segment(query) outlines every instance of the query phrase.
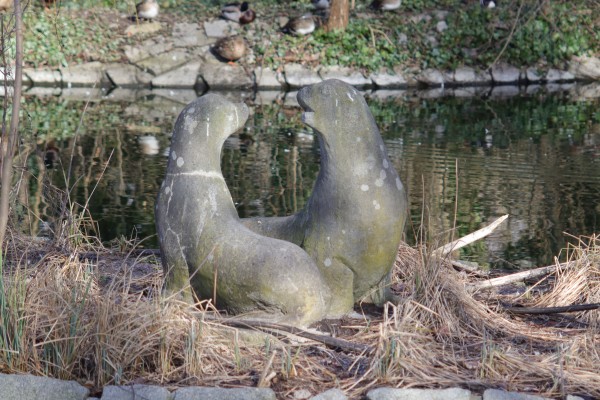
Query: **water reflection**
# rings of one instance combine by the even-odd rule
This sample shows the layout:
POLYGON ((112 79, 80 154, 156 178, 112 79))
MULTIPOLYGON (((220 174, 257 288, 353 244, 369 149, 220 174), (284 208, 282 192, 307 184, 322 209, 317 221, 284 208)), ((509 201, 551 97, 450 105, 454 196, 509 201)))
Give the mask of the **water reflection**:
MULTIPOLYGON (((440 93, 454 96, 438 97, 438 92, 373 92, 366 96, 384 137, 391 159, 409 191, 411 216, 405 236, 409 242, 424 234, 434 243, 442 243, 475 230, 508 212, 510 219, 486 239, 464 249, 460 256, 484 264, 523 267, 550 263, 571 235, 588 235, 598 231, 600 204, 600 175, 597 171, 600 153, 600 111, 597 86, 570 86, 566 87, 508 88, 469 88, 440 93)), ((22 228, 36 234, 48 235, 68 207, 80 211, 86 204, 96 225, 89 225, 106 241, 123 236, 144 238, 154 234, 153 203, 165 169, 171 130, 178 113, 196 94, 171 91, 118 91, 107 93, 78 88, 68 96, 56 96, 56 89, 38 88, 36 93, 25 95, 26 137, 17 161, 22 167, 22 184, 18 187, 22 228)), ((301 210, 309 196, 319 167, 319 149, 312 131, 302 125, 294 95, 276 92, 242 93, 226 93, 233 100, 247 102, 253 110, 245 129, 227 140, 222 154, 222 167, 240 216, 285 215, 301 210)), ((158 246, 153 236, 143 243, 148 247, 158 246)))

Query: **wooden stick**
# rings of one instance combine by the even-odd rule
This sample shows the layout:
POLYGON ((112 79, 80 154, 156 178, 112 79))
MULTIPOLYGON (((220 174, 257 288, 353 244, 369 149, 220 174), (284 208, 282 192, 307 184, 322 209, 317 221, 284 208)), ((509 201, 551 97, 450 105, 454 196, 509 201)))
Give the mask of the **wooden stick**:
POLYGON ((503 309, 511 313, 518 314, 553 314, 562 313, 583 311, 599 309, 600 307, 600 303, 592 303, 586 304, 552 307, 539 308, 533 307, 503 307, 503 309))
POLYGON ((463 237, 434 250, 433 255, 442 257, 447 255, 454 251, 459 249, 467 245, 488 235, 505 220, 508 218, 508 213, 490 224, 489 225, 463 237))
POLYGON ((561 263, 561 264, 542 267, 530 270, 520 272, 501 277, 491 279, 475 283, 468 285, 468 289, 475 290, 489 289, 528 279, 534 278, 552 273, 558 270, 558 269, 569 268, 577 264, 572 261, 571 262, 561 263))

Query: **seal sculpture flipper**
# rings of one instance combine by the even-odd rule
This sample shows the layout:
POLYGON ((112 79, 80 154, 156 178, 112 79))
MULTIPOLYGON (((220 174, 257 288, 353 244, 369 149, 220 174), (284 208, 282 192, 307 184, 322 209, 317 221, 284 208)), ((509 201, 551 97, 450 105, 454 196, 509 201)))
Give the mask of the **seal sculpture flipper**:
POLYGON ((303 326, 327 316, 331 294, 319 269, 304 250, 289 242, 259 235, 241 224, 220 168, 220 155, 225 139, 244 125, 248 116, 248 108, 242 104, 235 104, 216 94, 208 94, 187 105, 178 118, 175 125, 166 175, 157 198, 155 216, 165 278, 165 288, 168 293, 181 293, 184 299, 191 300, 191 292, 184 289, 190 285, 200 298, 216 298, 217 304, 237 313, 253 313, 255 317, 290 323, 303 326))
MULTIPOLYGON (((293 216, 243 219, 243 223, 254 231, 301 245, 317 263, 333 292, 331 314, 341 314, 351 311, 353 302, 378 289, 390 274, 404 229, 408 204, 405 190, 387 155, 386 149, 374 119, 363 96, 351 86, 341 81, 332 79, 302 88, 298 94, 298 100, 304 111, 302 121, 316 131, 321 150, 321 167, 311 195, 304 209, 293 216)), ((375 300, 381 301, 381 295, 376 293, 375 300)))

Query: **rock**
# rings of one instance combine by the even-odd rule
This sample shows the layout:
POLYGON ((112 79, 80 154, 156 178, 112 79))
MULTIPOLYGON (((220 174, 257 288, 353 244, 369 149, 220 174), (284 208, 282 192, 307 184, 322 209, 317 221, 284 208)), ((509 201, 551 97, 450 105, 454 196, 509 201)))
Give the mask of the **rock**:
POLYGON ((62 80, 63 86, 69 87, 74 86, 89 86, 100 85, 104 76, 103 71, 103 64, 99 62, 91 62, 60 69, 62 76, 62 80))
POLYGON ((567 71, 563 71, 555 69, 549 69, 546 75, 545 79, 549 82, 561 82, 572 81, 575 79, 574 75, 567 71))
POLYGON ((254 83, 251 78, 241 66, 220 63, 216 64, 203 64, 200 68, 199 72, 207 86, 211 89, 235 89, 239 90, 244 89, 248 89, 252 87, 254 83))
POLYGON ((109 80, 117 87, 131 87, 146 86, 151 83, 153 76, 150 74, 133 65, 127 64, 111 64, 106 66, 105 72, 109 80))
POLYGON ((164 87, 179 88, 183 87, 188 88, 193 88, 196 84, 197 79, 201 65, 200 61, 192 61, 156 77, 151 82, 153 87, 164 87))
POLYGON ((317 83, 322 81, 321 77, 314 71, 299 64, 286 64, 284 67, 284 74, 286 82, 291 88, 298 88, 317 83))
MULTIPOLYGON (((306 326, 326 316, 332 295, 314 261, 299 247, 291 243, 262 236, 251 231, 241 224, 220 168, 221 150, 226 138, 244 126, 249 114, 248 108, 242 103, 232 103, 221 95, 209 93, 187 105, 177 119, 173 132, 166 174, 156 202, 155 217, 166 283, 165 291, 193 302, 189 289, 190 284, 200 299, 216 298, 217 307, 225 307, 235 313, 243 313, 248 317, 282 322, 299 326, 306 326)), ((266 393, 263 389, 252 393, 266 393)), ((208 393, 205 398, 216 398, 208 393)))
POLYGON ((498 84, 515 83, 519 81, 520 77, 520 71, 516 67, 503 63, 494 65, 491 69, 491 74, 493 82, 498 84))
POLYGON ((566 400, 585 400, 584 398, 577 396, 571 395, 567 395, 566 400))
POLYGON ((486 389, 483 395, 483 400, 548 400, 547 398, 539 396, 519 393, 515 392, 509 392, 501 390, 493 389, 486 389))
POLYGON ((27 78, 31 81, 33 85, 48 86, 60 86, 62 80, 62 76, 60 70, 38 69, 23 68, 23 75, 28 77, 27 78))
POLYGON ((594 99, 600 97, 600 82, 594 82, 584 85, 577 85, 574 90, 575 96, 579 99, 594 99))
POLYGON ((161 37, 156 38, 148 39, 138 45, 129 45, 124 47, 125 54, 130 63, 136 63, 144 59, 172 50, 173 46, 173 41, 167 41, 161 37))
POLYGON ((585 80, 600 80, 600 57, 594 57, 582 56, 580 57, 575 57, 570 61, 569 66, 569 72, 574 75, 576 79, 585 80))
POLYGON ((307 399, 311 397, 311 393, 309 390, 305 389, 298 389, 300 390, 295 390, 292 395, 293 399, 298 400, 302 400, 307 399))
POLYGON ((366 400, 472 400, 481 399, 481 397, 473 394, 468 390, 459 388, 439 389, 406 389, 384 388, 378 388, 369 391, 366 396, 366 400))
POLYGON ((270 89, 282 89, 285 85, 285 79, 281 72, 276 72, 269 68, 256 67, 254 70, 254 81, 256 82, 256 86, 259 90, 270 89))
POLYGON ((139 34, 149 34, 157 32, 162 29, 162 25, 158 22, 152 21, 154 22, 147 22, 135 23, 128 26, 125 30, 125 34, 129 36, 133 36, 139 34))
POLYGON ((217 39, 208 37, 205 32, 198 23, 184 23, 180 22, 174 24, 173 28, 172 37, 177 47, 195 47, 206 46, 214 43, 217 39))
POLYGON ((391 269, 402 234, 407 213, 407 202, 406 193, 397 173, 388 158, 385 146, 365 99, 356 89, 341 81, 333 79, 300 89, 298 93, 298 101, 304 110, 303 122, 315 130, 327 147, 320 150, 327 153, 321 157, 321 168, 306 207, 298 213, 287 217, 255 218, 243 220, 244 224, 260 234, 277 238, 301 245, 315 261, 333 294, 329 316, 339 316, 352 311, 353 303, 363 298, 367 293, 376 292, 377 297, 370 300, 380 304, 384 294, 377 290, 386 280, 391 269))
POLYGON ((229 389, 215 388, 193 387, 187 387, 176 390, 173 400, 197 400, 201 399, 220 400, 276 400, 275 392, 268 388, 239 388, 229 389))
POLYGON ((370 75, 370 78, 377 87, 388 88, 404 88, 408 86, 408 82, 401 73, 388 73, 384 71, 381 71, 370 75))
POLYGON ((88 389, 73 381, 63 381, 51 378, 28 375, 24 375, 4 374, 0 373, 0 391, 2 400, 35 400, 39 399, 50 400, 85 400, 89 393, 88 389))
POLYGON ((475 70, 470 67, 463 66, 458 68, 454 71, 453 78, 454 82, 458 84, 462 84, 479 83, 477 79, 475 70))
POLYGON ((190 54, 183 50, 177 49, 168 52, 159 54, 155 56, 145 59, 135 64, 144 70, 149 72, 156 76, 178 67, 188 62, 191 58, 190 54))
POLYGON ((203 26, 207 37, 212 38, 219 38, 223 37, 237 34, 239 25, 233 22, 220 19, 209 21, 204 22, 203 26))
POLYGON ((435 69, 427 69, 417 76, 417 81, 424 84, 428 86, 440 86, 444 84, 444 75, 439 71, 435 69))
POLYGON ((441 33, 448 29, 448 25, 447 25, 446 21, 442 20, 436 24, 436 30, 441 33))
POLYGON ((103 390, 101 400, 170 400, 171 396, 170 392, 165 388, 157 386, 144 385, 134 384, 136 385, 122 386, 106 386, 103 390))
POLYGON ((372 81, 364 76, 363 74, 353 69, 336 66, 330 67, 324 67, 319 70, 319 75, 322 80, 331 79, 337 79, 342 81, 355 87, 361 88, 368 87, 372 85, 372 81))
POLYGON ((348 398, 341 389, 333 388, 315 396, 309 399, 312 400, 347 400, 348 398))
POLYGON ((528 82, 532 82, 536 83, 542 81, 543 79, 539 72, 536 68, 531 67, 526 69, 526 78, 528 82))

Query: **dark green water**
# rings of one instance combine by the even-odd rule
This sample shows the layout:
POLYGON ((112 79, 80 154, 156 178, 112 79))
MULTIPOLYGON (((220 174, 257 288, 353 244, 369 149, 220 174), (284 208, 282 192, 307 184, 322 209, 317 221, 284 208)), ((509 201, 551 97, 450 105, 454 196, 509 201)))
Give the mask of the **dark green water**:
MULTIPOLYGON (((378 92, 367 99, 382 132, 390 157, 409 191, 411 217, 406 230, 406 240, 414 243, 416 235, 423 234, 433 243, 443 244, 451 239, 455 224, 454 238, 467 234, 508 213, 511 217, 491 235, 461 251, 462 258, 496 266, 521 268, 549 264, 573 236, 594 234, 600 227, 600 99, 576 100, 573 90, 550 93, 543 89, 536 93, 496 98, 487 91, 470 98, 446 97, 429 100, 424 93, 402 92, 384 98, 378 92)), ((102 241, 109 241, 120 237, 144 239, 143 247, 156 247, 153 210, 154 200, 165 169, 170 133, 176 117, 193 93, 150 92, 135 99, 119 100, 115 93, 94 98, 89 104, 80 99, 50 96, 27 96, 25 105, 26 137, 19 160, 26 165, 18 195, 24 207, 54 228, 60 213, 61 200, 68 199, 75 209, 81 210, 86 203, 102 241), (67 189, 68 195, 52 187, 67 189)), ((293 106, 293 97, 261 105, 251 93, 228 94, 233 101, 245 100, 253 111, 244 131, 227 140, 222 157, 222 169, 241 216, 286 215, 301 209, 309 196, 319 168, 319 150, 312 132, 301 125, 299 108, 293 106)), ((43 225, 34 219, 23 218, 23 227, 38 235, 43 225)))

